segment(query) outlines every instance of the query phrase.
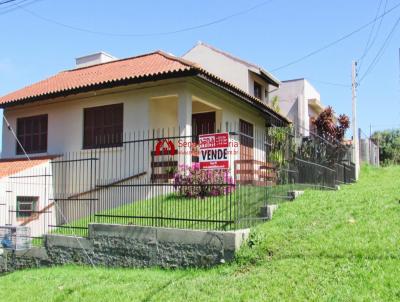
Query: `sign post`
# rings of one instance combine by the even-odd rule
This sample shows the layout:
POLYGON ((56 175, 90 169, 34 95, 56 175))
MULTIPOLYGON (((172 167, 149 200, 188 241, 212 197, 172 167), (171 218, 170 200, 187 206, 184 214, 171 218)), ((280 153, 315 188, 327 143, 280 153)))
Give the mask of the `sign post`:
POLYGON ((200 169, 229 169, 229 133, 215 133, 213 134, 209 134, 199 135, 199 149, 200 153, 199 155, 200 169))

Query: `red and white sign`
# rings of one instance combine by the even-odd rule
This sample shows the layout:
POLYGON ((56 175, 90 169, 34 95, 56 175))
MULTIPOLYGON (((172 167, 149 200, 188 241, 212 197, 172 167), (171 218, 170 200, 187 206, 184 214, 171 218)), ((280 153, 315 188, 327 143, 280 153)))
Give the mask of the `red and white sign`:
POLYGON ((200 169, 229 169, 229 154, 228 150, 229 144, 229 133, 215 133, 213 134, 209 134, 199 135, 199 155, 200 169))

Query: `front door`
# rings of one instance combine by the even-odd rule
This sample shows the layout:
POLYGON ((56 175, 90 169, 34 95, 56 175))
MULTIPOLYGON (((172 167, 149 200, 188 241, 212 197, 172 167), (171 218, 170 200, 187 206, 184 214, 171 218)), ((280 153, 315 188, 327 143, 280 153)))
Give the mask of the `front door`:
MULTIPOLYGON (((216 123, 215 119, 215 112, 208 112, 206 113, 197 113, 192 115, 192 126, 193 142, 199 143, 198 135, 204 134, 215 133, 216 127, 215 128, 216 123)), ((192 155, 192 161, 194 162, 198 162, 200 158, 196 155, 192 155)))
POLYGON ((215 133, 215 123, 216 125, 215 116, 215 112, 208 112, 206 113, 197 113, 192 115, 192 129, 193 135, 197 141, 198 135, 211 133, 215 133))

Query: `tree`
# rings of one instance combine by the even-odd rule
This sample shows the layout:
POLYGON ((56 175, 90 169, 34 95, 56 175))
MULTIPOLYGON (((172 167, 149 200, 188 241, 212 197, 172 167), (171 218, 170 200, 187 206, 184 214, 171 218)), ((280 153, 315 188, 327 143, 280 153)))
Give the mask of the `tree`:
POLYGON ((280 108, 279 102, 279 98, 278 96, 274 96, 271 101, 272 108, 277 112, 280 113, 281 109, 280 108))
POLYGON ((375 132, 372 137, 372 139, 377 145, 379 142, 379 150, 380 160, 381 164, 385 165, 400 164, 400 129, 396 129, 392 130, 379 131, 375 132))
POLYGON ((323 138, 330 141, 335 140, 342 142, 345 136, 346 131, 350 126, 350 121, 348 116, 344 114, 340 115, 336 122, 335 113, 332 107, 329 106, 323 110, 316 119, 314 118, 311 122, 316 126, 318 135, 323 138))

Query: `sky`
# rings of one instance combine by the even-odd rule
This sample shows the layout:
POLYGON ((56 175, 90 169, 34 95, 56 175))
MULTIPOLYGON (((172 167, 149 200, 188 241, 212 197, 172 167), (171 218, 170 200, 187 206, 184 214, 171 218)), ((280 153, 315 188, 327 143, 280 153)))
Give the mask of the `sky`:
POLYGON ((334 45, 297 63, 275 71, 275 69, 304 56, 342 37, 368 23, 387 10, 400 3, 393 0, 338 0, 334 1, 312 0, 248 0, 244 1, 212 0, 127 1, 119 0, 110 1, 54 0, 20 0, 1 5, 5 0, 0 1, 0 96, 50 76, 62 70, 74 68, 76 57, 100 51, 105 51, 119 58, 127 57, 160 49, 178 56, 182 55, 200 40, 260 66, 271 72, 280 80, 307 78, 320 93, 322 102, 333 107, 336 113, 344 113, 351 116, 351 62, 363 57, 358 78, 362 78, 375 58, 379 58, 360 83, 358 89, 358 123, 364 134, 369 135, 371 124, 373 130, 400 127, 400 72, 399 68, 400 24, 395 24, 400 17, 400 6, 364 29, 334 45), (387 43, 383 44, 392 30, 394 31, 387 43))

